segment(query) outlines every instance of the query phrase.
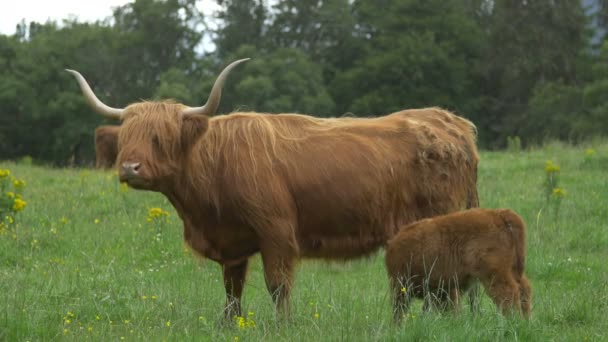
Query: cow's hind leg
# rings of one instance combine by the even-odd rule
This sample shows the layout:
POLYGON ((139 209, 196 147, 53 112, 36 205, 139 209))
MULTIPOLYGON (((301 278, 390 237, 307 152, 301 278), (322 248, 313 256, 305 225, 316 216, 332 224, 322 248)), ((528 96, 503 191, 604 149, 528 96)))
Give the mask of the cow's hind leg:
MULTIPOLYGON (((298 253, 298 249, 294 237, 289 236, 285 236, 280 239, 272 240, 264 240, 261 247, 261 252, 267 288, 272 298, 278 312, 285 315, 289 315, 289 296, 293 282, 293 278, 295 263, 298 253)), ((294 230, 284 230, 284 232, 291 232, 294 230)))
POLYGON ((295 260, 295 256, 290 254, 283 254, 275 252, 263 252, 262 256, 264 267, 264 271, 267 288, 275 305, 278 312, 285 315, 289 315, 289 296, 292 286, 295 260))
POLYGON ((223 265, 223 271, 224 283, 226 294, 226 304, 224 314, 226 319, 230 319, 236 316, 242 316, 241 301, 242 293, 247 272, 248 260, 244 261, 236 264, 223 265))

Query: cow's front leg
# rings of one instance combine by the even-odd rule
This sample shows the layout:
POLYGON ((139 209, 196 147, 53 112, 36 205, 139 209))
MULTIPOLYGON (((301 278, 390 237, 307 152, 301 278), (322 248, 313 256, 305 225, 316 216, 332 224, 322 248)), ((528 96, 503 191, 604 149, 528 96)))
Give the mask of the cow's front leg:
POLYGON ((235 316, 242 316, 241 302, 241 298, 247 271, 248 262, 247 258, 245 261, 235 264, 223 264, 223 275, 226 294, 226 304, 224 314, 226 319, 231 319, 235 316))

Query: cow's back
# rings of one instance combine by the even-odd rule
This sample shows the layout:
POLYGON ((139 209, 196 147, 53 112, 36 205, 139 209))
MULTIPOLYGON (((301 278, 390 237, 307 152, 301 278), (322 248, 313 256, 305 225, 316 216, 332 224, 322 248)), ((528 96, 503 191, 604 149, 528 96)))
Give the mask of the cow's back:
MULTIPOLYGON (((337 119, 322 119, 292 114, 274 115, 234 114, 221 118, 212 119, 209 132, 201 143, 205 154, 204 159, 215 160, 228 167, 216 168, 221 175, 220 186, 214 190, 219 197, 237 196, 229 202, 249 203, 246 211, 266 212, 258 215, 293 215, 295 233, 303 256, 348 258, 373 252, 397 231, 398 227, 418 219, 448 213, 465 207, 472 177, 469 173, 476 168, 476 154, 461 140, 466 132, 456 134, 458 127, 449 123, 443 126, 429 123, 419 118, 424 113, 404 114, 400 112, 383 117, 370 119, 349 118, 337 119)), ((430 110, 426 114, 430 119, 445 120, 445 112, 430 110)))

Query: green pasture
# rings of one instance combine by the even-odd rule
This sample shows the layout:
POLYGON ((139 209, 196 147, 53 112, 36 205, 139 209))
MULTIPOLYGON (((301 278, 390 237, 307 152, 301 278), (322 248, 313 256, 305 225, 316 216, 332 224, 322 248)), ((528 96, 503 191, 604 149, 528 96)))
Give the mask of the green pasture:
POLYGON ((15 178, 25 180, 26 186, 21 192, 26 207, 0 229, 0 341, 86 340, 105 341, 278 341, 412 341, 416 340, 471 341, 518 340, 529 341, 608 341, 608 144, 596 143, 580 148, 554 143, 532 151, 482 152, 479 173, 479 190, 482 207, 507 207, 518 211, 528 223, 527 272, 533 286, 533 315, 530 321, 499 316, 485 294, 481 314, 473 315, 466 309, 459 315, 422 314, 419 301, 399 328, 392 325, 388 283, 381 252, 370 258, 343 263, 306 260, 299 264, 292 298, 292 318, 287 321, 277 319, 264 283, 259 256, 251 264, 244 295, 244 318, 222 324, 222 309, 225 301, 220 268, 216 263, 196 258, 183 244, 181 222, 167 200, 159 194, 128 189, 120 185, 114 172, 85 169, 58 169, 11 162, 0 162, 0 169, 9 169, 15 178), (547 159, 559 168, 557 185, 562 191, 545 197, 547 159))

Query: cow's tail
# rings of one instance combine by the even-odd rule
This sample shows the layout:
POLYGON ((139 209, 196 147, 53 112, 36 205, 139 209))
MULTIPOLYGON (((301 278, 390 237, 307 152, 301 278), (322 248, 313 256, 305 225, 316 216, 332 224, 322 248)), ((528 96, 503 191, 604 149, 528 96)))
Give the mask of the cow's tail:
POLYGON ((513 240, 513 245, 515 249, 515 259, 512 266, 515 274, 521 277, 525 269, 526 231, 525 223, 520 216, 511 210, 506 209, 500 211, 500 215, 504 223, 504 227, 510 234, 513 240))
POLYGON ((477 187, 478 176, 479 156, 476 146, 477 135, 478 133, 476 126, 470 121, 466 120, 469 127, 470 133, 470 142, 468 143, 470 170, 471 178, 469 182, 469 187, 467 197, 467 209, 479 207, 479 199, 477 187))

